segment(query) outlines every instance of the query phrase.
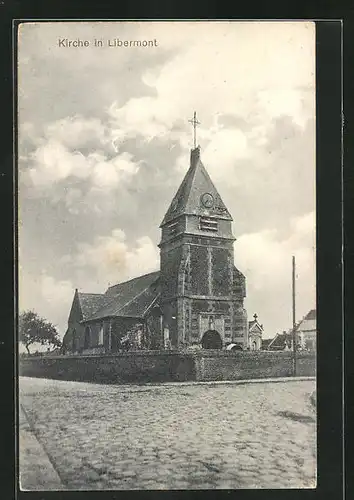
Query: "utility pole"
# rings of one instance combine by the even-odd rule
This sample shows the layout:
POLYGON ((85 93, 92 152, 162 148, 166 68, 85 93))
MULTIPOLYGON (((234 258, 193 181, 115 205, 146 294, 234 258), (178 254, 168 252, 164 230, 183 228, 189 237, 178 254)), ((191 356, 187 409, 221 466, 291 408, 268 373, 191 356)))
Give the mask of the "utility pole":
POLYGON ((292 256, 292 305, 293 327, 293 333, 292 337, 293 339, 293 375, 296 376, 296 353, 297 349, 296 342, 296 317, 295 296, 296 292, 295 287, 295 256, 292 256))

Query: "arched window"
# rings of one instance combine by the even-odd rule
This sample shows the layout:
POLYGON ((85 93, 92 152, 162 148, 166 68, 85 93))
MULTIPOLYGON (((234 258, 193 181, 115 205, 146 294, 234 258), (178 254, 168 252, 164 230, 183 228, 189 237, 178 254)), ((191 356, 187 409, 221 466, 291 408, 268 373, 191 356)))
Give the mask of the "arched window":
POLYGON ((86 349, 90 347, 90 327, 88 326, 87 325, 85 329, 84 344, 84 349, 86 349))
POLYGON ((105 325, 101 324, 99 332, 98 340, 98 344, 101 345, 103 345, 104 341, 104 326, 105 325))
POLYGON ((75 352, 77 351, 77 341, 76 330, 74 329, 72 333, 72 351, 75 352))

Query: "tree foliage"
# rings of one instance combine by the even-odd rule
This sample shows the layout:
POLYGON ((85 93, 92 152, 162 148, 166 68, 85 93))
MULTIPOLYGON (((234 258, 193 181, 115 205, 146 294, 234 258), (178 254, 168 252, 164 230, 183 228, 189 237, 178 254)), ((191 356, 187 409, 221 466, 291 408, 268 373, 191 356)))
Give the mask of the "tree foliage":
POLYGON ((60 347, 62 344, 55 326, 51 323, 42 318, 36 313, 33 311, 25 311, 20 314, 19 319, 19 340, 25 347, 28 354, 30 353, 29 348, 32 344, 39 343, 42 345, 46 345, 56 347, 60 347))

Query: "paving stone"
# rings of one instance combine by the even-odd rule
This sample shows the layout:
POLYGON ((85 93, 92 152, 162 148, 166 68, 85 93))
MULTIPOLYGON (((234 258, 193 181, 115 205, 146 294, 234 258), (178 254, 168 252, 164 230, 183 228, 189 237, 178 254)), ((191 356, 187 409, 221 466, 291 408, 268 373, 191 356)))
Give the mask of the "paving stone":
POLYGON ((297 421, 283 415, 291 412, 306 416, 310 414, 308 407, 308 395, 315 389, 315 381, 294 381, 274 384, 220 385, 216 386, 196 385, 186 387, 146 386, 104 386, 72 382, 25 379, 21 381, 21 400, 40 438, 49 450, 58 470, 70 489, 198 489, 266 487, 307 487, 315 482, 316 430, 314 421, 297 421), (119 416, 117 416, 117 400, 119 404, 119 416))

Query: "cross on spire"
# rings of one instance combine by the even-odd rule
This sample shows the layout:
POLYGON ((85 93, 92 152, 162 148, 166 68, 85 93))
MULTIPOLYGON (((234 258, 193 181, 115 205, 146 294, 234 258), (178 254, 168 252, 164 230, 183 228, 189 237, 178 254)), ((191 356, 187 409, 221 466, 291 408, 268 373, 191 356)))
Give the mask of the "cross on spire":
POLYGON ((196 147, 196 126, 200 124, 200 123, 197 119, 195 110, 194 112, 193 119, 189 120, 188 121, 193 124, 194 132, 194 150, 196 147))

